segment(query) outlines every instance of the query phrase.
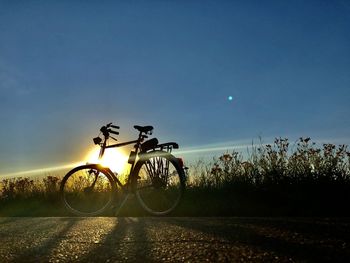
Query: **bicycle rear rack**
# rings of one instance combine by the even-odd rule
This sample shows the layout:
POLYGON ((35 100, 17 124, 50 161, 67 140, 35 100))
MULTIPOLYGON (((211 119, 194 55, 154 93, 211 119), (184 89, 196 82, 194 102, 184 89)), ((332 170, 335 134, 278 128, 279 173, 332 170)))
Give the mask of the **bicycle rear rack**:
POLYGON ((167 142, 169 143, 158 144, 156 147, 156 149, 165 150, 170 153, 171 153, 172 149, 178 149, 179 147, 179 145, 177 143, 173 142, 167 142))

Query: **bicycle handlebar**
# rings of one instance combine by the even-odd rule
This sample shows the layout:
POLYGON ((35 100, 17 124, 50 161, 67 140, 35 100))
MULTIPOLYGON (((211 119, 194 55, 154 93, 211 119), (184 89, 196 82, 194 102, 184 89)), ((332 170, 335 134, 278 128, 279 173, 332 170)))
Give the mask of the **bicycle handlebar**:
MULTIPOLYGON (((101 127, 100 130, 106 138, 107 140, 108 138, 110 133, 112 134, 119 135, 119 132, 117 131, 112 130, 111 128, 118 129, 121 127, 114 125, 112 125, 112 121, 104 126, 101 127)), ((142 140, 147 137, 146 135, 142 135, 142 133, 151 134, 152 134, 153 126, 139 126, 135 125, 134 128, 138 130, 140 133, 140 138, 142 138, 142 140)))
POLYGON ((108 138, 110 133, 112 134, 119 135, 119 132, 117 131, 112 130, 111 128, 118 129, 121 127, 114 125, 111 124, 113 123, 109 123, 105 125, 100 128, 100 133, 101 131, 107 140, 108 138))
POLYGON ((112 122, 108 123, 106 126, 107 128, 111 127, 112 128, 119 129, 120 127, 121 126, 112 125, 112 122))

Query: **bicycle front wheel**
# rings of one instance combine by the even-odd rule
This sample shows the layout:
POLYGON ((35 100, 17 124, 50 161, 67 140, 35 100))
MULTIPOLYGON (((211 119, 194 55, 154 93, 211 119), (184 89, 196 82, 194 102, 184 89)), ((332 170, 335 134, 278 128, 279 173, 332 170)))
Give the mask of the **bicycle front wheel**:
POLYGON ((145 210, 154 215, 165 215, 173 211, 179 203, 183 195, 185 188, 185 175, 183 169, 176 158, 170 154, 159 151, 154 151, 156 152, 149 153, 136 164, 135 173, 137 175, 136 196, 140 204, 145 210))
POLYGON ((64 204, 69 211, 80 216, 92 216, 100 214, 108 208, 113 202, 115 190, 115 185, 111 176, 103 168, 98 165, 84 165, 75 168, 66 174, 61 183, 60 190, 61 197, 64 204))

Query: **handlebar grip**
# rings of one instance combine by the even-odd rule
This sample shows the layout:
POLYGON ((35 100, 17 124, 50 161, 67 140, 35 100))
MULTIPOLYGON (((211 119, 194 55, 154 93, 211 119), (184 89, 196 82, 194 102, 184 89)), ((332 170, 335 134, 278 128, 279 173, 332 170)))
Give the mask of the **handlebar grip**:
POLYGON ((110 127, 117 129, 121 128, 120 127, 115 125, 110 125, 110 127))
POLYGON ((119 132, 111 130, 111 129, 106 130, 110 133, 117 135, 119 135, 119 132))

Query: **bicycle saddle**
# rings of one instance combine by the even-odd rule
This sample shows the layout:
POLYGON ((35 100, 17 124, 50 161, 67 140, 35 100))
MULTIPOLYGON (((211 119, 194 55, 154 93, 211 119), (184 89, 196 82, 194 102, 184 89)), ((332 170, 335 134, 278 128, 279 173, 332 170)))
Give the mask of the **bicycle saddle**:
POLYGON ((138 130, 139 132, 143 132, 146 133, 153 130, 153 126, 141 126, 135 125, 134 128, 138 130))

